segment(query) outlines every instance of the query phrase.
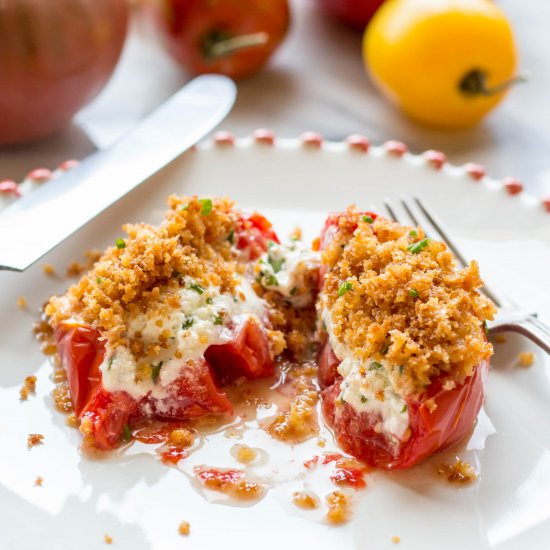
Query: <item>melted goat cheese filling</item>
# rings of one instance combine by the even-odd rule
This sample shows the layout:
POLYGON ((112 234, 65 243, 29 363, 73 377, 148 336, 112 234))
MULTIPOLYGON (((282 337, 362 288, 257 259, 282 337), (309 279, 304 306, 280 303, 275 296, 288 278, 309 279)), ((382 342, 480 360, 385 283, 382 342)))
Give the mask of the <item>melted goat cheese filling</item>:
POLYGON ((217 287, 202 288, 191 279, 186 279, 185 288, 179 289, 180 309, 170 311, 168 316, 162 317, 145 313, 141 313, 128 320, 128 336, 134 339, 138 334, 144 346, 157 344, 163 332, 167 330, 172 334, 168 347, 155 354, 154 358, 145 357, 137 361, 131 350, 123 345, 113 349, 108 345, 101 369, 103 386, 108 392, 125 391, 135 399, 139 399, 150 393, 153 398, 162 399, 168 395, 169 386, 184 373, 187 361, 200 359, 209 346, 226 343, 232 340, 237 332, 251 316, 263 322, 266 314, 266 303, 257 296, 247 280, 241 278, 234 294, 220 293, 217 287), (148 375, 140 377, 140 367, 144 367, 148 375), (156 370, 156 380, 151 375, 151 366, 156 370))
POLYGON ((260 271, 260 283, 267 289, 276 291, 282 295, 296 308, 301 308, 311 304, 314 297, 314 293, 307 283, 307 273, 318 268, 320 261, 320 254, 307 247, 300 241, 294 241, 288 246, 275 243, 270 244, 268 252, 259 259, 260 271))
POLYGON ((389 441, 396 443, 404 437, 409 425, 409 415, 406 402, 393 388, 387 375, 386 366, 373 360, 365 361, 358 357, 344 344, 337 339, 334 333, 331 313, 327 308, 323 308, 321 316, 329 337, 330 344, 337 358, 341 361, 338 370, 343 379, 340 385, 340 393, 338 398, 348 403, 357 411, 379 416, 381 421, 375 426, 375 430, 386 435, 389 441))

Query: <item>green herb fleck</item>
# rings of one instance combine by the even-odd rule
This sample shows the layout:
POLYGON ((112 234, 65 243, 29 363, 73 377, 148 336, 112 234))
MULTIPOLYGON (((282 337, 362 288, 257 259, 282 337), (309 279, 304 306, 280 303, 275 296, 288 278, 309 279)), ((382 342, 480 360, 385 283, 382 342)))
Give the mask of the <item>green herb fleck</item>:
POLYGON ((109 358, 108 363, 107 370, 111 370, 111 368, 115 358, 114 355, 109 358))
POLYGON ((101 277, 97 277, 96 279, 96 283, 98 284, 102 284, 102 280, 101 277))
POLYGON ((284 264, 284 258, 282 258, 278 260, 276 260, 269 255, 268 256, 268 263, 272 266, 274 273, 278 273, 281 269, 283 264, 284 264))
POLYGON ((204 292, 204 288, 197 284, 191 284, 189 288, 195 291, 199 294, 202 295, 204 292))
POLYGON ((132 432, 128 424, 124 424, 121 437, 121 441, 124 443, 131 441, 132 437, 132 432))
POLYGON ((291 289, 290 294, 292 296, 296 295, 296 294, 298 290, 298 286, 297 288, 296 286, 291 289))
POLYGON ((192 317, 187 317, 185 321, 182 324, 182 329, 185 330, 186 330, 193 326, 194 320, 192 317))
POLYGON ((483 327, 486 335, 490 334, 489 333, 489 329, 487 323, 487 322, 485 319, 483 322, 483 327))
POLYGON ((199 199, 199 203, 200 202, 202 206, 201 211, 201 215, 205 216, 209 215, 212 211, 213 207, 213 204, 211 199, 205 198, 207 199, 199 199))
POLYGON ((173 278, 177 278, 181 276, 181 272, 177 271, 179 270, 174 270, 172 274, 172 275, 173 278))
POLYGON ((266 274, 263 278, 263 279, 265 286, 276 286, 279 284, 277 279, 274 275, 270 274, 266 274))
POLYGON ((415 289, 411 289, 408 291, 408 295, 412 298, 418 298, 419 294, 418 293, 415 289))
POLYGON ((407 404, 404 404, 401 410, 401 413, 405 413, 406 412, 408 407, 407 408, 407 404))
POLYGON ((383 366, 381 363, 380 363, 376 361, 372 361, 370 366, 372 370, 373 369, 378 370, 384 367, 383 366))
POLYGON ((368 401, 367 397, 363 396, 361 396, 361 401, 362 403, 366 403, 368 401))
POLYGON ((210 297, 209 296, 206 300, 206 303, 209 305, 213 304, 213 299, 210 297))
POLYGON ((381 355, 386 355, 389 349, 390 343, 388 340, 384 342, 383 346, 380 351, 381 355))
POLYGON ((189 206, 189 204, 184 204, 186 205, 182 206, 181 210, 183 211, 188 210, 189 206))
POLYGON ((403 374, 405 369, 404 365, 400 365, 399 368, 400 375, 401 374, 403 374))
POLYGON ((418 232, 414 229, 410 231, 409 232, 409 236, 415 238, 418 236, 418 232))
POLYGON ((268 239, 267 246, 268 244, 268 249, 269 249, 273 246, 277 244, 276 242, 270 239, 269 241, 268 239))
POLYGON ((216 316, 214 320, 214 325, 222 325, 223 323, 223 318, 220 316, 216 316))
POLYGON ((160 372, 160 370, 163 364, 163 361, 160 361, 158 365, 152 365, 151 368, 151 378, 154 384, 157 384, 159 378, 160 372))
POLYGON ((344 281, 340 286, 338 290, 338 296, 340 297, 344 295, 348 291, 352 290, 353 286, 351 282, 349 281, 344 281))
POLYGON ((371 224, 375 221, 374 220, 371 216, 365 215, 363 216, 362 217, 362 221, 366 222, 367 223, 371 224))
POLYGON ((117 238, 115 242, 115 245, 117 249, 124 249, 126 246, 126 244, 123 238, 117 238))
POLYGON ((227 238, 227 239, 231 245, 234 244, 234 230, 232 229, 229 234, 227 238))
POLYGON ((426 238, 413 244, 409 246, 407 248, 410 252, 414 254, 418 254, 420 252, 429 245, 430 239, 426 238))

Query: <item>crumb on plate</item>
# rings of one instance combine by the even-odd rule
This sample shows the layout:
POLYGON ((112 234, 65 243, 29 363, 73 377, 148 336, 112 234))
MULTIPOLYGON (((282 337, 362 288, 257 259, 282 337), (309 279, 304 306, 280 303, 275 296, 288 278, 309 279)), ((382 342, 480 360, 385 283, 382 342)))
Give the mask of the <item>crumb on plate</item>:
POLYGON ((178 529, 178 533, 183 536, 186 536, 190 534, 190 526, 189 522, 185 521, 182 521, 179 526, 178 529))
POLYGON ((36 383, 37 377, 32 375, 26 377, 22 386, 20 390, 20 400, 27 400, 30 393, 34 393, 36 388, 36 383))
POLYGON ((437 472, 438 476, 446 478, 449 483, 456 484, 466 484, 472 482, 477 479, 477 474, 473 467, 468 463, 463 461, 457 457, 454 464, 450 464, 443 462, 438 466, 437 472))
POLYGON ((104 536, 104 540, 105 544, 111 545, 113 543, 113 539, 110 535, 106 534, 104 536))
POLYGON ((43 485, 43 481, 44 481, 42 477, 41 476, 37 476, 35 480, 34 485, 37 486, 42 487, 43 485))
POLYGON ((393 536, 391 539, 392 543, 397 544, 399 543, 401 539, 400 538, 399 536, 393 536))
POLYGON ((535 357, 534 353, 530 352, 521 352, 518 357, 519 366, 527 368, 533 365, 535 360, 535 357))
POLYGON ((295 505, 300 508, 309 510, 318 508, 319 504, 318 499, 308 493, 297 491, 292 494, 292 500, 295 505))
POLYGON ((44 435, 40 434, 29 434, 27 439, 27 443, 29 448, 33 447, 39 444, 42 444, 44 439, 44 435))
POLYGON ((236 450, 235 457, 238 462, 245 463, 249 463, 255 460, 257 456, 257 452, 253 449, 246 445, 238 445, 236 450))
POLYGON ((27 309, 28 305, 26 298, 22 296, 19 296, 17 299, 17 306, 21 309, 27 309))
POLYGON ((507 342, 507 339, 505 335, 503 334, 495 334, 493 337, 495 343, 500 344, 507 342))
POLYGON ((335 491, 330 493, 326 497, 326 499, 328 510, 326 517, 327 522, 333 524, 339 524, 344 523, 349 520, 351 503, 349 497, 341 491, 335 491))
POLYGON ((43 266, 43 270, 44 274, 48 276, 52 276, 55 275, 55 268, 50 264, 44 264, 43 266))

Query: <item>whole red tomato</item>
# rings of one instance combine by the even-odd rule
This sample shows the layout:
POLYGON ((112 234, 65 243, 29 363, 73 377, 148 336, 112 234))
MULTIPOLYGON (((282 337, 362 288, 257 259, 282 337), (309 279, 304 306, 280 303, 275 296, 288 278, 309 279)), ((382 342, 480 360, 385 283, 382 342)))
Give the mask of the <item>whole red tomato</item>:
POLYGON ((379 7, 383 4, 384 0, 318 0, 318 2, 327 13, 345 22, 353 27, 363 31, 370 20, 379 7))
POLYGON ((154 13, 154 18, 161 32, 165 46, 175 60, 193 74, 212 73, 221 73, 236 79, 248 76, 258 71, 266 62, 285 37, 289 26, 290 14, 287 0, 249 0, 245 2, 241 0, 155 0, 152 5, 154 13))
POLYGON ((19 143, 44 137, 59 130, 66 125, 77 111, 97 95, 109 78, 119 58, 126 35, 128 19, 128 9, 126 0, 33 0, 3 0, 0 5, 0 146, 19 143))

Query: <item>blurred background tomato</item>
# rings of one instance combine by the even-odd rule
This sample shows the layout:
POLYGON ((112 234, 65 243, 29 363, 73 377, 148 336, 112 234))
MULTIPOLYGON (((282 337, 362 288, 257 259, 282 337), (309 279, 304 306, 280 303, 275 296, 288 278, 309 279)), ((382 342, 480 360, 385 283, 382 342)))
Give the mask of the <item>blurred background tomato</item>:
POLYGON ((329 14, 357 29, 363 31, 368 23, 379 7, 383 4, 384 0, 316 0, 317 3, 329 14))

